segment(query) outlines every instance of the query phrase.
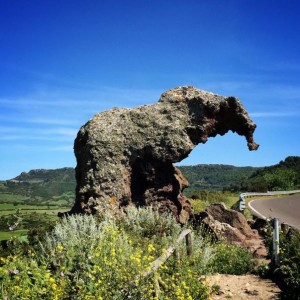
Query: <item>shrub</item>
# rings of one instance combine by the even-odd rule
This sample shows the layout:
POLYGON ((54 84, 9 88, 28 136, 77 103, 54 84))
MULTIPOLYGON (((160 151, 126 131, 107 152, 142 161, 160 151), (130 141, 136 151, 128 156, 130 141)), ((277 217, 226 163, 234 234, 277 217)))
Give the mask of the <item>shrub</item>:
POLYGON ((251 272, 254 268, 254 264, 252 260, 252 256, 250 252, 236 245, 228 244, 216 244, 215 249, 214 257, 209 266, 211 268, 211 272, 216 273, 230 274, 237 275, 245 274, 251 272))
POLYGON ((156 210, 150 207, 146 207, 144 208, 130 208, 125 211, 119 219, 118 224, 133 238, 144 238, 154 240, 162 245, 170 244, 174 238, 178 236, 182 230, 182 226, 176 221, 172 214, 164 213, 166 214, 161 214, 156 210))

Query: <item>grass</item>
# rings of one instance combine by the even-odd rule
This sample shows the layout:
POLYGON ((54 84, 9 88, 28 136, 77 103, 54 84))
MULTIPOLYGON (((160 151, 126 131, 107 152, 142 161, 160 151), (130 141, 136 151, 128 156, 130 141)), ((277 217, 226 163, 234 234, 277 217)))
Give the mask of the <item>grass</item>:
POLYGON ((44 198, 40 196, 31 196, 20 194, 18 194, 8 193, 0 189, 0 204, 10 203, 15 205, 20 204, 28 204, 43 205, 48 206, 46 205, 67 206, 71 206, 74 200, 74 192, 66 192, 58 196, 54 196, 46 198, 44 198))
POLYGON ((23 211, 32 210, 42 210, 57 209, 61 206, 59 205, 52 206, 44 205, 33 205, 19 204, 15 205, 11 203, 0 203, 0 214, 1 216, 1 211, 6 210, 15 210, 19 209, 23 211))
POLYGON ((28 230, 24 229, 20 230, 18 230, 7 232, 0 232, 0 241, 3 240, 8 240, 12 238, 17 238, 22 240, 26 240, 28 230))
POLYGON ((22 213, 22 215, 34 213, 43 214, 56 215, 60 212, 65 212, 70 210, 70 207, 51 207, 51 208, 36 206, 30 206, 28 207, 21 205, 17 207, 16 207, 13 209, 4 209, 0 211, 0 216, 7 216, 13 214, 15 214, 15 211, 19 208, 22 213))
POLYGON ((236 194, 228 192, 203 191, 203 193, 198 195, 199 199, 190 199, 191 202, 195 213, 197 213, 203 211, 209 206, 213 203, 217 203, 222 202, 229 208, 233 207, 237 202, 239 198, 238 194, 236 194))
POLYGON ((60 196, 56 196, 46 200, 41 197, 31 197, 24 195, 18 194, 6 193, 6 186, 0 182, 0 240, 6 240, 15 237, 26 236, 27 231, 33 226, 41 226, 45 223, 54 221, 58 221, 57 213, 61 212, 65 212, 70 210, 74 198, 72 192, 66 192, 60 196), (9 224, 13 225, 16 219, 16 214, 22 221, 18 226, 18 230, 8 231, 9 224))
MULTIPOLYGON (((27 214, 35 213, 40 214, 44 214, 46 213, 48 215, 56 215, 60 212, 64 212, 70 210, 67 208, 60 208, 58 209, 48 210, 44 209, 40 209, 36 210, 37 209, 28 210, 24 213, 22 214, 23 216, 27 214)), ((9 216, 15 213, 12 211, 4 211, 2 212, 1 212, 0 216, 9 216)))
POLYGON ((6 203, 23 202, 29 200, 29 197, 24 195, 16 194, 4 193, 0 193, 0 203, 6 203))
POLYGON ((46 223, 60 220, 57 216, 59 212, 65 212, 70 210, 70 207, 39 206, 29 205, 14 205, 10 203, 2 203, 0 206, 0 240, 7 240, 13 237, 19 237, 20 235, 24 235, 33 227, 42 226, 46 223), (21 220, 18 225, 19 230, 9 231, 9 224, 11 225, 15 223, 17 219, 21 220))

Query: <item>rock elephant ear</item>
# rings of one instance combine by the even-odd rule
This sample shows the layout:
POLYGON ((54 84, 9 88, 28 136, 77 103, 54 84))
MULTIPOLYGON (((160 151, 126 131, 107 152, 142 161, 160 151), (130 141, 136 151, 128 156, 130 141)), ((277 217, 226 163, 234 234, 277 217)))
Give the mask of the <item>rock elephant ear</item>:
POLYGON ((101 213, 108 206, 118 207, 130 205, 142 206, 147 205, 158 208, 160 211, 171 212, 179 222, 184 223, 192 212, 192 205, 182 192, 189 185, 184 176, 172 165, 188 156, 195 146, 218 134, 224 134, 230 130, 246 137, 249 149, 253 150, 257 146, 252 139, 255 125, 251 120, 239 100, 233 97, 227 98, 189 86, 177 88, 164 92, 157 103, 150 105, 146 105, 130 109, 116 108, 96 114, 93 118, 81 127, 75 140, 74 149, 77 161, 76 174, 76 200, 70 213, 101 213))

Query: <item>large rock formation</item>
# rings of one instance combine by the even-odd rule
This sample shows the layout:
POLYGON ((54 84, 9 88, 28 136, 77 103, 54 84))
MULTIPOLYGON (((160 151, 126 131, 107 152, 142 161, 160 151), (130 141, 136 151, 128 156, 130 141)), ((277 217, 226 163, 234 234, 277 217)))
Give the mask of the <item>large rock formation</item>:
POLYGON ((162 210, 169 210, 175 215, 179 222, 185 222, 191 212, 191 206, 189 202, 181 193, 188 183, 181 173, 173 164, 187 157, 192 150, 197 144, 206 142, 209 137, 214 137, 218 134, 223 135, 230 130, 246 137, 249 150, 256 150, 259 146, 254 143, 253 135, 256 125, 252 122, 240 101, 234 97, 224 97, 189 86, 172 89, 163 93, 156 104, 137 107, 133 109, 115 108, 97 114, 79 130, 75 143, 74 149, 77 160, 76 175, 77 184, 76 193, 76 201, 70 213, 84 212, 91 213, 96 213, 105 201, 110 201, 121 207, 131 204, 138 206, 150 205, 157 206, 162 210))

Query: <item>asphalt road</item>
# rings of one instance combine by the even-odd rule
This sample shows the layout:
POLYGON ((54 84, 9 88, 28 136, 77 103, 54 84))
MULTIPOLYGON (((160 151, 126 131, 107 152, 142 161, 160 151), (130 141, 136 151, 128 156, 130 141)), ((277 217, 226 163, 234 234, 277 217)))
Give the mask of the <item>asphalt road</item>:
POLYGON ((286 223, 300 230, 300 194, 290 196, 286 196, 281 198, 263 199, 253 200, 248 203, 249 208, 255 210, 253 211, 267 218, 278 218, 282 223, 286 223))

